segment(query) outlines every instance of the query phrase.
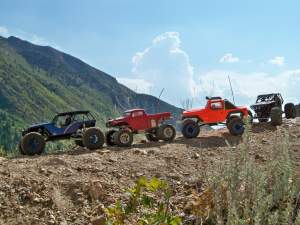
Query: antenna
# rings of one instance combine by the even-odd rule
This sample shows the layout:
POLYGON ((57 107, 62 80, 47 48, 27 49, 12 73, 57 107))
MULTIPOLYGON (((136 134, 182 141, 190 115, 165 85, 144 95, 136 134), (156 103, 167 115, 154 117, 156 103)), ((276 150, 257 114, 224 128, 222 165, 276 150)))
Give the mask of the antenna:
POLYGON ((160 101, 160 98, 162 95, 164 91, 164 87, 161 91, 157 101, 157 110, 159 105, 160 101))
POLYGON ((230 86, 232 97, 234 105, 235 103, 234 93, 233 90, 231 80, 229 75, 228 74, 228 78, 230 86))

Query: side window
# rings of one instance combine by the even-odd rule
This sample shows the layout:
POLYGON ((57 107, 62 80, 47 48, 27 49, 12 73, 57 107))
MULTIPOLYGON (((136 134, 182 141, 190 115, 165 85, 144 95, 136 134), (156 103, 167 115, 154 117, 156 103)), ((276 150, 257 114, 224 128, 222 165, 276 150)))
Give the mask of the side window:
POLYGON ((143 116, 143 111, 136 111, 138 112, 133 112, 132 115, 132 117, 138 117, 143 116))
POLYGON ((56 122, 56 126, 62 128, 66 127, 72 123, 73 121, 73 120, 72 116, 68 115, 64 116, 59 116, 56 122))
POLYGON ((223 104, 220 102, 212 102, 211 104, 211 108, 212 110, 216 110, 223 109, 223 104))
POLYGON ((82 119, 83 119, 81 114, 78 114, 74 116, 74 121, 82 121, 82 119))

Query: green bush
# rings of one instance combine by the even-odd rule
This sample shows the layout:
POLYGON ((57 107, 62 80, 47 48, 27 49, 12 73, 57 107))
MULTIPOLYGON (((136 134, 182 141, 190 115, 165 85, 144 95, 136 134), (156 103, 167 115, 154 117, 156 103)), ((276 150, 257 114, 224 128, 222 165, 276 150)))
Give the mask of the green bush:
POLYGON ((9 117, 7 113, 0 111, 0 147, 2 154, 11 154, 11 153, 16 151, 19 138, 19 134, 16 128, 16 126, 13 120, 9 117))
POLYGON ((173 214, 170 206, 171 190, 169 186, 165 181, 154 178, 148 180, 142 176, 136 183, 134 187, 128 190, 129 198, 127 202, 123 203, 119 201, 114 206, 106 208, 105 211, 107 219, 106 224, 113 225, 132 224, 134 220, 139 225, 157 225, 161 224, 168 225, 177 225, 181 224, 181 218, 173 214), (138 218, 135 216, 138 215, 138 218))

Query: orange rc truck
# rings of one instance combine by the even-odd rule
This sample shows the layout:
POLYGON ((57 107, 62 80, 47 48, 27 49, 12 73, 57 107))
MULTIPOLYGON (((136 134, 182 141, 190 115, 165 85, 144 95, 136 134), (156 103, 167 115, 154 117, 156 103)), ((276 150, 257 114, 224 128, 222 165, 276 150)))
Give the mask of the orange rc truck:
POLYGON ((242 135, 244 131, 244 119, 251 118, 251 112, 245 107, 240 107, 236 106, 226 99, 222 99, 221 97, 206 97, 207 101, 206 107, 203 109, 195 109, 184 111, 182 115, 182 133, 185 138, 194 138, 198 136, 200 131, 200 126, 207 125, 211 126, 215 125, 222 124, 226 125, 231 135, 242 135))

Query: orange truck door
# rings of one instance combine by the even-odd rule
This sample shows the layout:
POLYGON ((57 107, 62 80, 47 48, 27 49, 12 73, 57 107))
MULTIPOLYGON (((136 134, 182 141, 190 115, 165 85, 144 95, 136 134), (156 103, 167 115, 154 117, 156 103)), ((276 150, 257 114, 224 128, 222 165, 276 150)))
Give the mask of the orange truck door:
POLYGON ((222 122, 225 120, 225 110, 224 101, 211 101, 209 108, 208 118, 207 122, 211 123, 215 123, 222 122))

